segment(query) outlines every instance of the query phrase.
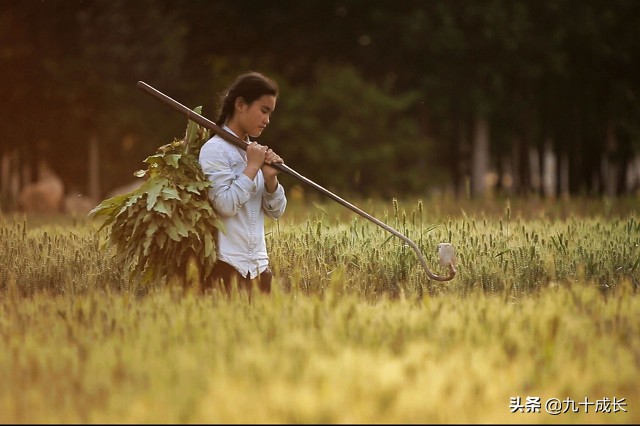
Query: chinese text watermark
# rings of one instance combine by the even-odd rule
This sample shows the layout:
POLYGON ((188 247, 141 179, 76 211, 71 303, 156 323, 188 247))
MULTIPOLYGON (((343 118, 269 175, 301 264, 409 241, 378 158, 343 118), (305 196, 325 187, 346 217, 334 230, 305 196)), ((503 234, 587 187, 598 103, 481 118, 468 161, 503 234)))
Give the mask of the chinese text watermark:
POLYGON ((577 413, 581 412, 586 413, 610 413, 627 412, 627 405, 626 398, 613 397, 613 399, 606 397, 595 400, 591 400, 587 397, 582 400, 574 400, 570 398, 566 398, 562 400, 558 398, 550 398, 544 401, 540 397, 534 396, 528 396, 523 399, 519 396, 511 397, 509 406, 511 413, 540 413, 545 412, 551 415, 558 415, 568 413, 577 413))

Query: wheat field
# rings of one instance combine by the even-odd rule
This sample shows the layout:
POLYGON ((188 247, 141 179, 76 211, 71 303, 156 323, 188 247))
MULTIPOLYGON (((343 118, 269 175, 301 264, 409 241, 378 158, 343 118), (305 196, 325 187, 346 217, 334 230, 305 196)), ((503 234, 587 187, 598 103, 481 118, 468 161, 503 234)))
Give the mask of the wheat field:
POLYGON ((268 225, 268 244, 276 275, 271 296, 255 295, 249 300, 244 293, 200 295, 196 287, 166 281, 142 285, 113 259, 113 251, 98 223, 83 217, 42 218, 0 214, 0 423, 609 423, 638 423, 640 419, 640 297, 640 223, 637 200, 542 205, 512 201, 481 206, 395 200, 379 203, 363 201, 367 209, 414 240, 436 270, 435 244, 449 240, 456 248, 459 273, 450 283, 429 282, 411 250, 372 224, 319 202, 292 208, 282 220, 268 225))

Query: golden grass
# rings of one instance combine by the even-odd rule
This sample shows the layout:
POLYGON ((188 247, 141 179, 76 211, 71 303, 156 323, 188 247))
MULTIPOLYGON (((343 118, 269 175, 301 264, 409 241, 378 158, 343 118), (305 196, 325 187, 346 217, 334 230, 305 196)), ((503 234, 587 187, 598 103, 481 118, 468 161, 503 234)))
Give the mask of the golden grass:
POLYGON ((605 299, 596 287, 586 284, 545 289, 541 294, 512 301, 478 292, 471 297, 435 296, 418 301, 382 299, 374 303, 329 292, 322 297, 277 291, 269 297, 255 297, 250 304, 239 294, 230 299, 159 289, 139 300, 126 293, 97 292, 79 296, 34 296, 28 300, 6 296, 0 304, 0 372, 0 421, 6 423, 219 423, 293 422, 364 423, 529 423, 637 423, 640 419, 638 408, 640 368, 640 302, 629 282, 619 286, 616 292, 605 299), (510 397, 572 399, 576 401, 626 398, 625 413, 587 413, 553 415, 542 413, 510 413, 510 397))
POLYGON ((229 299, 216 294, 204 296, 159 282, 146 287, 127 277, 125 267, 114 262, 96 223, 82 219, 36 219, 0 216, 0 423, 595 423, 638 423, 640 419, 640 298, 640 225, 634 208, 608 215, 594 207, 595 214, 552 218, 540 213, 527 217, 509 205, 497 215, 434 213, 425 205, 406 211, 395 203, 389 208, 371 205, 369 210, 418 241, 432 263, 434 256, 426 251, 442 240, 452 240, 460 258, 460 273, 452 283, 426 283, 413 253, 375 227, 353 217, 343 220, 328 206, 318 205, 305 213, 293 209, 291 218, 269 226, 268 243, 278 272, 271 297, 258 295, 249 302, 241 293, 229 299), (540 413, 510 413, 514 398, 540 397, 540 413), (544 403, 551 398, 578 403, 579 413, 547 414, 544 403), (586 414, 584 403, 615 399, 623 403, 598 414, 592 404, 586 414))

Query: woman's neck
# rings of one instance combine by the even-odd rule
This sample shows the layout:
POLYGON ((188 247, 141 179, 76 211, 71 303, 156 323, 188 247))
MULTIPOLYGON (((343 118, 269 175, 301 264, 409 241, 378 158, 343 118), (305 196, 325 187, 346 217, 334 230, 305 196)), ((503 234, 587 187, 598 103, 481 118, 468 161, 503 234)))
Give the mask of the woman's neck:
POLYGON ((232 121, 226 123, 226 126, 230 128, 236 136, 244 141, 247 140, 247 133, 243 131, 241 127, 236 122, 232 121))

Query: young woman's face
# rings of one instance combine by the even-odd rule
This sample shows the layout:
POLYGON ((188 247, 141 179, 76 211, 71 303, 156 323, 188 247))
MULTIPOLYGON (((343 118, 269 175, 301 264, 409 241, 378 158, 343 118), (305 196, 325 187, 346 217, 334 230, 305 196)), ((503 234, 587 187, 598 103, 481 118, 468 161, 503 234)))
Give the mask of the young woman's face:
POLYGON ((270 122, 270 116, 276 107, 276 97, 272 95, 264 95, 250 104, 243 102, 236 108, 236 113, 234 119, 236 119, 241 130, 251 137, 258 137, 270 122))

